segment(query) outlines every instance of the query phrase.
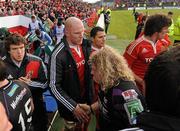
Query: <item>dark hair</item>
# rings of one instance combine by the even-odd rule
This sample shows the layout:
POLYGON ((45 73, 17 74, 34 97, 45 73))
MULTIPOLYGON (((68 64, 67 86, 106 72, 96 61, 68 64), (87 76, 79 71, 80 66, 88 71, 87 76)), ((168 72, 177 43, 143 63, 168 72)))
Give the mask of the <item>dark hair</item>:
POLYGON ((144 31, 145 36, 151 36, 156 32, 161 32, 162 30, 162 28, 167 27, 169 27, 170 26, 172 22, 170 18, 169 18, 165 15, 160 14, 157 14, 153 15, 149 17, 148 18, 145 24, 144 31))
POLYGON ((110 11, 105 12, 108 14, 110 14, 110 11))
POLYGON ((38 29, 37 30, 36 28, 35 33, 38 37, 41 33, 42 32, 38 29))
POLYGON ((169 11, 168 14, 169 15, 173 15, 173 12, 169 11))
POLYGON ((31 19, 35 19, 36 17, 37 16, 33 15, 32 14, 31 19))
POLYGON ((61 26, 62 25, 62 21, 58 21, 57 26, 61 26))
POLYGON ((178 46, 173 48, 168 51, 162 53, 158 56, 151 62, 147 71, 145 75, 146 91, 146 100, 150 110, 154 112, 159 112, 163 114, 179 117, 180 117, 180 46, 178 46))
POLYGON ((19 45, 23 43, 25 46, 27 44, 26 39, 25 41, 24 37, 19 34, 15 33, 14 33, 12 34, 11 34, 7 37, 5 39, 5 47, 6 51, 10 51, 10 45, 19 45))
POLYGON ((5 64, 0 57, 0 81, 2 81, 6 79, 7 77, 6 65, 5 64))
POLYGON ((92 29, 90 33, 90 37, 96 38, 95 37, 97 33, 97 32, 102 31, 104 31, 104 29, 98 26, 93 28, 92 29))

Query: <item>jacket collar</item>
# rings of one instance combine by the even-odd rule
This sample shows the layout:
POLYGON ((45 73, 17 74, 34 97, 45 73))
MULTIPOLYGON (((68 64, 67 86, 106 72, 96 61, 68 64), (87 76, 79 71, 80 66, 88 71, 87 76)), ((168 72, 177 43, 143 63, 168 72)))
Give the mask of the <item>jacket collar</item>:
MULTIPOLYGON (((8 52, 5 57, 5 61, 8 62, 8 63, 16 66, 16 65, 12 60, 8 52)), ((27 53, 25 53, 25 55, 22 61, 21 66, 25 64, 28 60, 27 53)))
MULTIPOLYGON (((73 57, 72 52, 71 54, 71 50, 65 36, 63 37, 63 41, 65 45, 65 49, 69 52, 72 57, 73 57)), ((86 49, 85 51, 87 44, 85 39, 84 38, 82 44, 82 48, 84 55, 84 56, 87 60, 87 58, 86 49)))

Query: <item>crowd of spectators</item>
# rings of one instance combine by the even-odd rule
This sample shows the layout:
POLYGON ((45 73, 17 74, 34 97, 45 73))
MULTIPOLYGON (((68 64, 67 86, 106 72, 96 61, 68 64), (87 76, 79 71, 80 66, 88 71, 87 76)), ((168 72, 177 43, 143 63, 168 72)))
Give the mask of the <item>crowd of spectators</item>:
MULTIPOLYGON (((21 34, 22 35, 26 35, 26 37, 29 43, 35 43, 30 45, 40 45, 35 42, 36 37, 33 36, 35 30, 32 32, 31 26, 34 26, 37 30, 36 26, 39 27, 42 32, 43 30, 45 34, 46 32, 52 40, 51 40, 54 44, 59 42, 63 36, 64 29, 63 26, 64 21, 69 17, 74 16, 80 19, 86 23, 92 22, 90 23, 94 24, 94 17, 92 20, 92 14, 96 13, 92 4, 87 3, 79 0, 50 0, 52 1, 42 0, 23 1, 19 0, 18 2, 12 2, 11 0, 7 0, 3 2, 0 2, 0 17, 10 16, 19 15, 23 15, 31 18, 32 22, 29 23, 29 27, 28 30, 18 31, 17 29, 16 32, 21 34), (34 19, 34 21, 38 20, 38 23, 35 27, 34 23, 35 24, 32 19, 34 19)), ((28 51, 31 52, 33 51, 28 51)))
POLYGON ((174 2, 177 6, 179 2, 180 4, 180 0, 145 0, 147 1, 143 0, 116 0, 116 2, 115 0, 116 4, 120 5, 124 4, 126 8, 127 7, 133 7, 134 5, 139 6, 137 5, 141 6, 145 6, 143 5, 146 4, 146 6, 150 7, 159 6, 175 6, 174 4, 174 2))
POLYGON ((80 19, 84 19, 90 16, 92 9, 92 8, 91 4, 85 3, 81 1, 75 0, 55 0, 51 1, 41 0, 33 0, 31 1, 22 1, 14 2, 8 1, 4 2, 0 2, 0 15, 1 17, 5 16, 18 15, 24 15, 28 16, 33 15, 39 16, 40 18, 45 15, 47 15, 54 23, 55 18, 62 17, 66 19, 67 18, 70 16, 76 16, 80 18, 80 19))

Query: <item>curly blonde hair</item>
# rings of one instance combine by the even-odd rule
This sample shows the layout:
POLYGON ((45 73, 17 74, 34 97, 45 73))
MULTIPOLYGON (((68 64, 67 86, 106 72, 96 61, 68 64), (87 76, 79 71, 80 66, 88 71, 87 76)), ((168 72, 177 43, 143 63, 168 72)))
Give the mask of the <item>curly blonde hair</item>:
POLYGON ((134 81, 133 73, 132 72, 123 56, 119 54, 116 50, 108 46, 106 46, 104 47, 92 55, 91 59, 90 59, 92 64, 94 65, 97 71, 101 73, 101 79, 100 84, 106 89, 113 87, 121 78, 121 80, 130 81, 134 81))

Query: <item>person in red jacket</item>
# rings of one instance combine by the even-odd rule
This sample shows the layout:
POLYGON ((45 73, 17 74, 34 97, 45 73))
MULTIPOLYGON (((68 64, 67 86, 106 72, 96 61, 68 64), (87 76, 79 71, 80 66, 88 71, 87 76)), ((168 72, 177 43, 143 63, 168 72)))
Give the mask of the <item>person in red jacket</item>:
POLYGON ((168 28, 171 24, 171 19, 166 16, 167 15, 156 14, 151 16, 147 19, 144 29, 144 35, 143 35, 134 41, 130 43, 130 44, 126 49, 124 55, 130 67, 134 73, 135 80, 140 90, 144 93, 145 89, 144 84, 144 75, 149 64, 153 59, 155 56, 159 54, 162 50, 162 43, 160 42, 158 42, 158 40, 164 38, 168 31, 168 28))

